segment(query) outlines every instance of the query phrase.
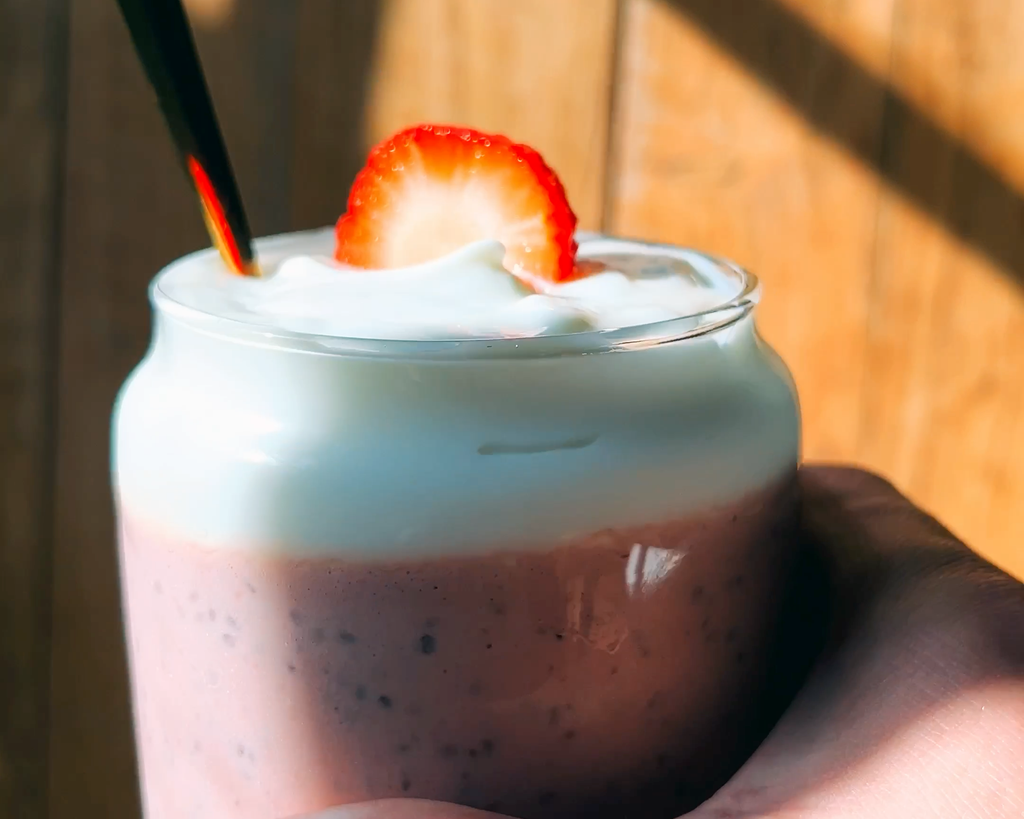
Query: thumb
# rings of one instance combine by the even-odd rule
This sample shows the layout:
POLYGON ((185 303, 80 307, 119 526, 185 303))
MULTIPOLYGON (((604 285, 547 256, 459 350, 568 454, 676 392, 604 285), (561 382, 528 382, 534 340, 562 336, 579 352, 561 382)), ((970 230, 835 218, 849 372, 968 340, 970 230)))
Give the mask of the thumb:
POLYGON ((322 812, 292 819, 494 819, 495 814, 467 807, 435 801, 414 799, 388 799, 371 801, 332 808, 322 812))

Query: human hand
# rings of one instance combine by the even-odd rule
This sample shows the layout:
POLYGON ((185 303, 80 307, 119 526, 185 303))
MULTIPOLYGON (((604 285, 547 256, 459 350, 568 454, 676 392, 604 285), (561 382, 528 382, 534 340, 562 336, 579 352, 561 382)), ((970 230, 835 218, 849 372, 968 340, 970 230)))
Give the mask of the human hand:
MULTIPOLYGON (((790 615, 784 657, 779 657, 780 691, 787 691, 786 671, 802 676, 799 692, 768 738, 730 782, 685 819, 933 819, 1018 819, 1024 815, 1024 586, 978 557, 880 478, 855 469, 815 467, 801 470, 808 552, 799 598, 790 615), (804 660, 817 650, 816 635, 826 631, 829 639, 809 675, 804 660)), ((413 800, 389 800, 339 808, 318 815, 315 819, 471 819, 488 815, 470 808, 413 800)))

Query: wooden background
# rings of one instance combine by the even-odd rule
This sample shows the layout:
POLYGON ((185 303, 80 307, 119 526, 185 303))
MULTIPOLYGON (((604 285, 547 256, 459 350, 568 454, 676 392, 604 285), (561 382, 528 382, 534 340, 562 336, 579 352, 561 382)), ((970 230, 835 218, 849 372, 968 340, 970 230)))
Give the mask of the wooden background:
MULTIPOLYGON (((585 226, 699 246, 734 258, 761 274, 767 289, 760 325, 794 370, 805 407, 807 457, 860 462, 879 469, 992 559, 1024 575, 1024 64, 1024 5, 1014 0, 226 0, 193 0, 201 48, 255 229, 267 233, 333 222, 370 141, 415 120, 448 120, 499 130, 538 146, 562 176, 585 226)), ((196 206, 179 171, 112 0, 1 0, 0 5, 0 498, 0 818, 96 819, 137 815, 107 467, 109 413, 116 389, 148 343, 147 281, 165 262, 206 243, 196 206)))

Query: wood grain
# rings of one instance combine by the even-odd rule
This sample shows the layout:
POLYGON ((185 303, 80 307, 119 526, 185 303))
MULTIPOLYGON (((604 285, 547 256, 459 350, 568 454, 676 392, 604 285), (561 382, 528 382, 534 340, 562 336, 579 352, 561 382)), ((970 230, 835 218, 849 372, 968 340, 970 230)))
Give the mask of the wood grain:
POLYGON ((383 7, 366 123, 366 141, 370 143, 402 127, 422 121, 447 122, 501 132, 537 148, 560 175, 583 227, 598 228, 602 216, 610 97, 613 73, 616 8, 615 0, 518 0, 385 0, 383 7))
MULTIPOLYGON (((865 82, 850 82, 826 47, 769 2, 627 0, 620 109, 614 149, 620 174, 614 183, 611 227, 615 232, 694 245, 735 259, 760 275, 766 290, 758 318, 762 331, 793 369, 800 393, 805 421, 805 453, 809 458, 852 459, 856 454, 864 370, 868 284, 872 262, 879 181, 856 157, 879 152, 885 89, 865 82), (846 135, 855 151, 822 135, 811 122, 824 119, 846 135)), ((886 64, 891 0, 859 4, 806 1, 822 24, 850 39, 862 30, 861 47, 880 66, 886 64)))
POLYGON ((924 0, 875 0, 856 4, 794 0, 627 0, 621 119, 614 144, 621 175, 614 181, 613 228, 622 232, 695 244, 736 258, 759 273, 767 285, 760 326, 794 370, 803 403, 808 458, 858 461, 885 473, 986 555, 1024 577, 1024 523, 1016 513, 1024 501, 1023 453, 1024 349, 1016 341, 1024 327, 1024 204, 1024 149, 1020 148, 1024 122, 1010 103, 1024 86, 1024 58, 1015 46, 1024 30, 1024 12, 999 0, 932 2, 924 0))
POLYGON ((891 81, 898 91, 927 111, 951 138, 939 139, 905 116, 888 116, 886 124, 886 162, 893 177, 926 179, 934 214, 893 190, 885 192, 880 208, 876 274, 872 287, 868 363, 869 372, 860 444, 862 457, 885 472, 988 557, 1024 576, 1024 416, 1024 207, 1018 191, 1024 190, 1024 112, 1010 102, 1024 90, 1024 55, 1018 46, 1024 34, 1024 8, 997 0, 898 0, 891 81), (944 228, 949 223, 962 227, 957 235, 944 228))
POLYGON ((183 0, 185 8, 191 19, 194 26, 210 28, 215 28, 225 24, 231 17, 235 10, 235 0, 183 0))
POLYGON ((46 812, 50 618, 53 421, 55 398, 53 365, 56 328, 52 297, 58 253, 57 240, 65 94, 63 0, 16 0, 0 7, 0 76, 4 77, 0 102, 0 154, 3 158, 3 182, 0 186, 0 444, 0 636, 0 817, 41 817, 46 812))
MULTIPOLYGON (((70 89, 64 243, 67 249, 61 279, 60 412, 58 422, 51 732, 51 818, 128 817, 139 814, 119 602, 113 514, 109 482, 109 419, 116 391, 147 346, 149 334, 148 280, 166 263, 188 251, 208 245, 197 206, 177 162, 114 3, 82 2, 72 5, 70 36, 70 89)), ((229 24, 201 37, 199 44, 254 229, 265 232, 287 228, 288 206, 277 187, 289 178, 290 100, 294 23, 286 14, 291 5, 264 0, 241 4, 229 24)))
MULTIPOLYGON (((1024 232, 1024 116, 1018 103, 1024 88, 1024 7, 1004 0, 371 0, 239 1, 206 2, 199 42, 254 229, 260 234, 331 223, 343 208, 349 183, 373 141, 413 121, 454 121, 505 132, 537 146, 562 177, 584 226, 691 244, 733 257, 760 274, 767 288, 759 323, 797 375, 805 416, 807 457, 858 461, 881 470, 988 556, 1024 577, 1024 232)), ((113 3, 96 0, 11 0, 0 7, 0 149, 5 157, 0 238, 0 667, 0 816, 127 817, 138 815, 108 475, 108 422, 116 390, 149 342, 148 280, 165 262, 208 242, 113 3)))
POLYGON ((372 74, 375 69, 375 48, 379 34, 381 7, 379 0, 305 0, 298 8, 295 60, 294 136, 292 146, 291 225, 300 230, 334 224, 346 206, 349 187, 355 175, 365 162, 367 149, 365 108, 372 74))

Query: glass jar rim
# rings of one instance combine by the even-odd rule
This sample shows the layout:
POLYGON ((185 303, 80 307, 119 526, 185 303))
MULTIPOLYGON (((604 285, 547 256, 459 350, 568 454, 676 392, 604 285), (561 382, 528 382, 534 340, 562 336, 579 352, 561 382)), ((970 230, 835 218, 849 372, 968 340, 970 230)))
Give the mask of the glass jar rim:
MULTIPOLYGON (((337 336, 289 330, 205 310, 175 298, 161 285, 164 278, 179 266, 207 255, 212 258, 216 251, 208 248, 185 256, 167 266, 150 282, 149 299, 156 313, 204 334, 248 345, 342 357, 367 357, 404 360, 519 359, 577 356, 644 349, 696 339, 721 332, 749 315, 760 301, 762 289, 758 277, 729 260, 686 247, 580 232, 577 239, 586 244, 588 258, 628 253, 674 258, 699 269, 711 267, 737 281, 739 290, 732 297, 711 308, 670 319, 618 328, 526 337, 510 337, 430 339, 393 339, 337 336)), ((285 234, 256 240, 258 254, 270 254, 281 245, 322 238, 323 230, 285 234)))

